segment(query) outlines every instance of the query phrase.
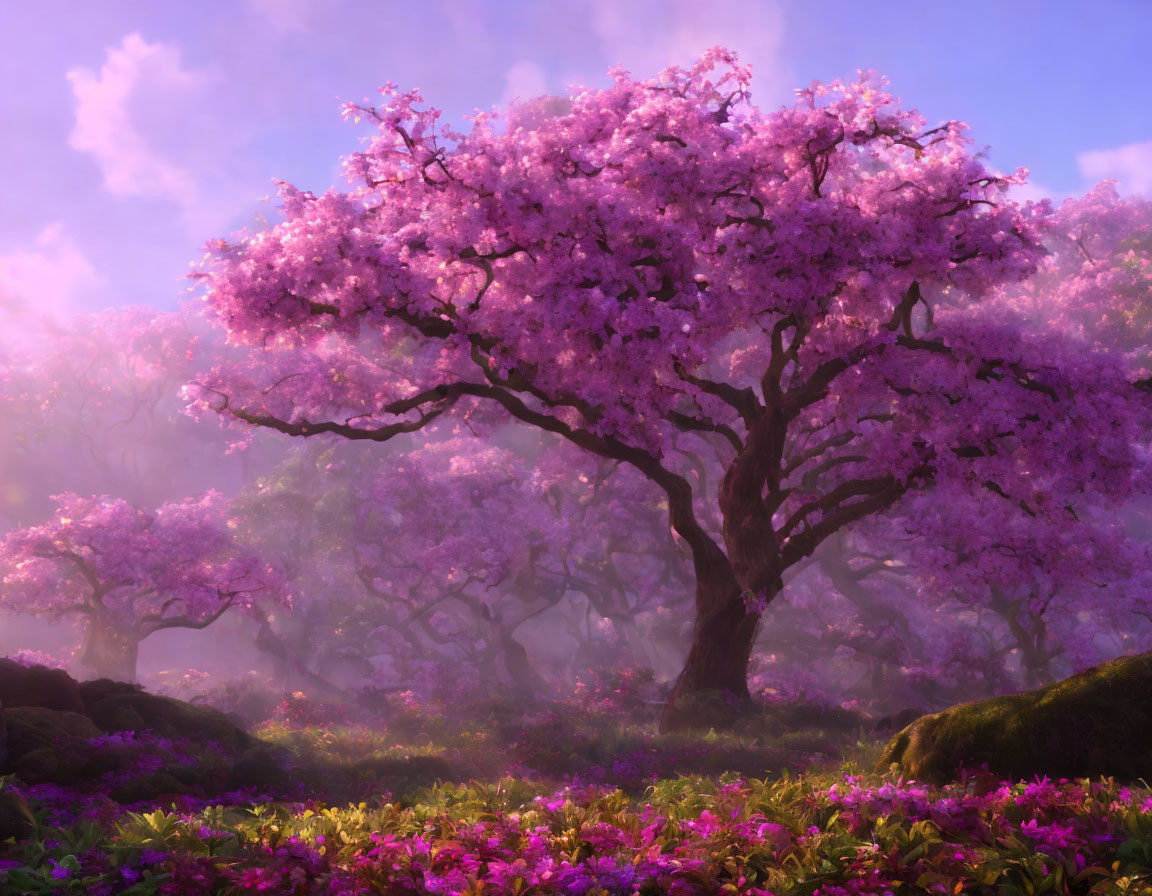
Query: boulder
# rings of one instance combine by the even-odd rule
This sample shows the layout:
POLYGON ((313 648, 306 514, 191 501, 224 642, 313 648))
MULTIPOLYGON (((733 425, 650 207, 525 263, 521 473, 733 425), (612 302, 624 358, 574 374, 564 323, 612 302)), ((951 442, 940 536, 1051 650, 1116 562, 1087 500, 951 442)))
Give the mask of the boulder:
POLYGON ((878 719, 873 727, 873 731, 877 733, 885 733, 901 731, 918 718, 926 714, 924 710, 910 707, 891 714, 885 715, 878 719))
POLYGON ((5 767, 11 766, 29 753, 44 748, 67 752, 83 749, 88 739, 100 736, 101 732, 89 718, 77 713, 30 706, 5 708, 8 754, 5 767))
POLYGON ((83 681, 78 684, 78 690, 86 712, 90 712, 92 705, 108 698, 129 694, 137 694, 145 692, 141 686, 133 683, 117 681, 105 678, 83 681))
POLYGON ((119 770, 124 760, 119 756, 91 747, 78 745, 66 750, 55 746, 38 748, 23 755, 13 765, 12 769, 15 775, 27 784, 51 783, 80 790, 89 790, 98 783, 101 776, 110 771, 119 770))
POLYGON ((166 768, 167 773, 188 788, 189 792, 201 796, 222 792, 227 788, 222 786, 223 776, 223 769, 213 766, 209 767, 198 765, 178 765, 166 768))
POLYGON ((137 777, 118 786, 109 793, 111 799, 121 804, 128 804, 146 801, 151 802, 162 796, 171 796, 186 795, 194 791, 168 772, 157 772, 152 774, 137 777))
POLYGON ((81 684, 80 690, 88 716, 104 732, 150 730, 159 736, 205 743, 217 743, 233 754, 239 754, 256 742, 248 733, 217 710, 188 703, 172 698, 149 694, 134 686, 102 679, 81 684))
POLYGON ((961 704, 917 719, 889 740, 876 767, 881 772, 895 764, 905 776, 939 785, 955 779, 962 768, 974 770, 986 765, 989 771, 1010 780, 1029 779, 1038 776, 1073 778, 1111 776, 1127 782, 1152 777, 1152 652, 1107 662, 1038 690, 961 704))
POLYGON ((249 788, 256 788, 262 792, 282 790, 290 778, 283 757, 278 758, 267 748, 257 748, 245 752, 233 765, 229 773, 225 786, 227 790, 239 790, 249 788))
POLYGON ((64 671, 39 665, 27 667, 8 658, 0 658, 0 703, 7 707, 20 707, 33 706, 84 714, 84 705, 80 695, 78 683, 64 671))

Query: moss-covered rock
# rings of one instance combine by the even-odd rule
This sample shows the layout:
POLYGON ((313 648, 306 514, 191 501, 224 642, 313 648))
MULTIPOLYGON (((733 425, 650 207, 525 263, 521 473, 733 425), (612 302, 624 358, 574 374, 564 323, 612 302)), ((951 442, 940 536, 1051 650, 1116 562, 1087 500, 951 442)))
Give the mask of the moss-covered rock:
POLYGON ((992 773, 1011 779, 1112 776, 1127 781, 1152 777, 1152 652, 1107 662, 1039 690, 967 703, 919 718, 888 741, 877 767, 881 772, 894 763, 908 777, 939 784, 955 779, 961 768, 976 769, 985 764, 992 773))
POLYGON ((103 680, 82 683, 80 689, 88 716, 105 732, 150 730, 159 736, 189 740, 201 743, 216 743, 235 754, 239 754, 255 744, 249 734, 219 711, 167 697, 149 694, 134 686, 103 680))
POLYGON ((102 733, 90 719, 77 713, 56 710, 40 707, 23 706, 5 709, 8 751, 6 766, 15 763, 28 753, 44 748, 66 751, 82 748, 89 738, 97 737, 102 733))
POLYGON ((7 707, 34 706, 83 714, 84 710, 77 683, 65 671, 37 665, 26 667, 8 658, 0 658, 0 703, 7 707))
POLYGON ((23 755, 14 764, 11 771, 26 784, 38 784, 51 783, 80 790, 90 790, 98 783, 100 776, 107 772, 116 770, 124 764, 122 758, 110 752, 78 744, 64 750, 56 746, 39 748, 23 755))
POLYGON ((156 800, 162 796, 187 795, 193 790, 168 772, 157 772, 152 774, 137 777, 118 786, 109 793, 110 798, 119 803, 124 804, 156 800))
POLYGON ((254 788, 264 791, 274 791, 282 789, 288 781, 289 775, 283 757, 277 757, 272 750, 265 748, 257 748, 248 751, 237 759, 231 768, 225 785, 228 790, 238 790, 248 788, 254 788))

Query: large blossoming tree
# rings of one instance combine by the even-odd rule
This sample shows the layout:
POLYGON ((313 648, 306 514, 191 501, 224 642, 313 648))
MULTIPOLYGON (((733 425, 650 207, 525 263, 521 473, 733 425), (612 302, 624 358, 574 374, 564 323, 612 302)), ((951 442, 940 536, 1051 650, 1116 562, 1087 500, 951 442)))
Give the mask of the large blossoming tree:
POLYGON ((995 286, 1030 275, 1041 253, 1033 219, 1043 207, 1020 208, 1005 197, 1011 177, 997 177, 971 152, 960 122, 932 126, 898 104, 875 76, 799 90, 796 105, 767 114, 750 103, 748 73, 729 52, 714 49, 690 70, 670 69, 648 82, 617 71, 609 89, 576 91, 561 114, 515 115, 503 130, 481 117, 467 135, 440 128, 417 94, 385 89, 383 106, 348 110, 379 125, 371 144, 346 162, 356 189, 317 196, 283 185, 284 222, 262 232, 214 245, 206 269, 207 301, 234 338, 254 345, 249 363, 220 368, 199 380, 199 402, 235 420, 301 437, 324 434, 384 442, 479 402, 495 404, 521 423, 551 431, 592 453, 629 464, 665 492, 672 528, 692 553, 696 580, 694 640, 663 717, 665 728, 722 718, 723 693, 736 710, 748 702, 747 666, 762 614, 783 588, 784 575, 831 535, 914 494, 988 491, 1014 504, 1032 500, 1033 470, 1048 471, 1055 499, 1033 512, 1060 525, 1069 497, 1085 489, 1119 493, 1129 488, 1135 427, 1129 388, 1118 365, 1055 339, 1030 340, 977 301, 995 286), (721 459, 719 481, 690 473, 704 441, 721 459))
POLYGON ((251 611, 288 600, 282 576, 255 553, 238 544, 228 524, 227 506, 217 493, 209 493, 197 499, 166 504, 149 513, 119 499, 58 495, 55 516, 45 524, 10 531, 0 542, 0 604, 8 609, 56 618, 80 617, 86 637, 81 659, 96 675, 134 682, 139 644, 155 632, 171 628, 204 629, 231 609, 251 611))

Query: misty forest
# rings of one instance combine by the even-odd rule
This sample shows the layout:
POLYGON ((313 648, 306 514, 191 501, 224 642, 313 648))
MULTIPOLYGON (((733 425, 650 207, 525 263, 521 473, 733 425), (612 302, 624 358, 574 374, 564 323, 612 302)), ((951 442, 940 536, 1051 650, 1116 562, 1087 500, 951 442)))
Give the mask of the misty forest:
POLYGON ((1152 893, 1152 267, 1152 202, 1105 182, 1064 201, 1015 199, 1027 173, 994 170, 961 121, 926 121, 876 73, 801 88, 785 107, 758 106, 746 64, 716 47, 688 66, 610 75, 604 83, 451 122, 416 90, 386 85, 375 102, 345 104, 344 187, 317 193, 283 182, 267 222, 212 239, 192 267, 190 298, 174 311, 129 306, 74 316, 44 339, 3 350, 0 365, 0 891, 21 894, 691 894, 1024 896, 1152 893))

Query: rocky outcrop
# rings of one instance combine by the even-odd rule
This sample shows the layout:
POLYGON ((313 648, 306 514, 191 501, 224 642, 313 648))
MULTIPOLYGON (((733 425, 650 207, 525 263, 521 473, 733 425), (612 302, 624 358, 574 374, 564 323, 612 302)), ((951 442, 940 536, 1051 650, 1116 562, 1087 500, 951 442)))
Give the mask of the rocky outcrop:
MULTIPOLYGON (((105 680, 78 683, 64 672, 35 666, 27 668, 0 658, 0 691, 6 696, 0 707, 0 774, 11 774, 25 784, 52 784, 84 791, 103 789, 117 802, 130 803, 184 795, 206 797, 232 790, 284 781, 270 753, 259 770, 253 767, 252 752, 259 742, 218 710, 148 693, 136 685, 105 680), (183 752, 196 757, 195 764, 157 768, 156 743, 150 735, 187 745, 183 752), (144 737, 109 737, 121 732, 144 737), (46 706, 34 703, 44 698, 46 706)), ((23 829, 20 811, 9 806, 8 817, 13 827, 23 829)))
POLYGON ((30 706, 84 714, 85 710, 77 682, 61 669, 51 669, 41 665, 26 666, 9 659, 0 657, 0 704, 8 708, 30 706))
POLYGON ((917 708, 909 707, 898 712, 883 716, 876 721, 873 727, 873 731, 878 734, 883 734, 900 731, 925 714, 925 711, 917 708))
POLYGON ((150 731, 159 736, 218 744, 233 753, 240 753, 254 745, 255 741, 248 733, 217 710, 158 695, 149 694, 137 686, 101 679, 79 684, 85 712, 101 730, 107 732, 130 731, 150 731))
POLYGON ((963 704, 917 719, 889 740, 876 769, 882 772, 894 764, 907 777, 938 784, 956 779, 961 769, 976 770, 985 765, 991 772, 1008 779, 1027 779, 1037 776, 1076 778, 1110 776, 1127 781, 1152 777, 1152 652, 1104 663, 1041 689, 963 704))

